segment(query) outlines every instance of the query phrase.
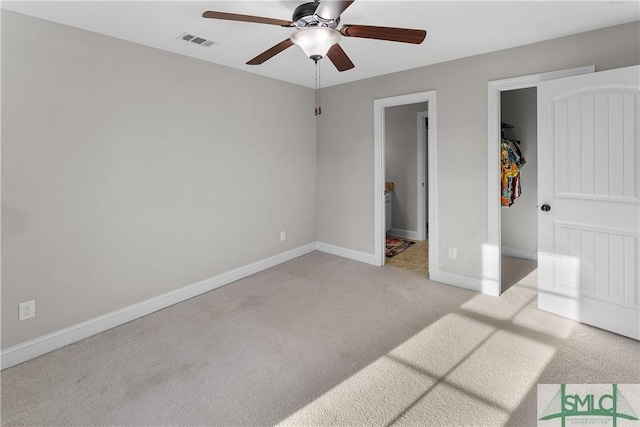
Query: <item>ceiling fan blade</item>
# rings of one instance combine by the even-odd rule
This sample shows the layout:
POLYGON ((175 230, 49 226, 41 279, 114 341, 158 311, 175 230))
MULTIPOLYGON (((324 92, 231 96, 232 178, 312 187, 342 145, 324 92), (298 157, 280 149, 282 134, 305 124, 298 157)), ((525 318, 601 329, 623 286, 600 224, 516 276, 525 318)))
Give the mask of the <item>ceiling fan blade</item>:
POLYGON ((334 20, 338 18, 341 14, 345 10, 355 1, 353 0, 322 0, 316 10, 315 15, 323 19, 328 20, 334 20))
POLYGON ((426 37, 426 31, 424 30, 384 27, 361 25, 344 25, 340 30, 340 32, 343 36, 374 39, 398 42, 418 44, 422 43, 426 37))
POLYGON ((350 59, 341 47, 340 45, 336 43, 330 49, 327 54, 328 57, 334 65, 338 71, 342 72, 350 69, 354 68, 354 65, 350 59))
POLYGON ((247 62, 247 65, 259 65, 293 45, 293 43, 289 38, 279 43, 247 62))
POLYGON ((290 21, 255 16, 238 14, 222 12, 210 11, 205 11, 202 15, 203 18, 217 19, 226 20, 247 22, 256 23, 275 25, 286 27, 290 27, 294 26, 294 23, 290 21))

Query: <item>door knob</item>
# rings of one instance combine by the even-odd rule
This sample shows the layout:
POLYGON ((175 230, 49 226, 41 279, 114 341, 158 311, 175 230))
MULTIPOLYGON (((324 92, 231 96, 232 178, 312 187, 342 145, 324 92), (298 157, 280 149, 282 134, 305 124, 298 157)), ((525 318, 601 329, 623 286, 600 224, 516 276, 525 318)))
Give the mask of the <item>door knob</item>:
POLYGON ((541 206, 541 210, 545 212, 547 212, 551 210, 551 209, 550 205, 546 204, 544 204, 541 206))

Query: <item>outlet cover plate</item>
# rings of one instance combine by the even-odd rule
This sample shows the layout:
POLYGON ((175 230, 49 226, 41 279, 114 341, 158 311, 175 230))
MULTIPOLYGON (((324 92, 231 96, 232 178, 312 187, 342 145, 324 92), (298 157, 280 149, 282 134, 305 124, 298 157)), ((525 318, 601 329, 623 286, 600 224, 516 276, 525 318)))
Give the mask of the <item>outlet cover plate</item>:
POLYGON ((19 321, 27 320, 27 319, 35 317, 35 300, 31 300, 31 301, 24 302, 19 304, 19 321))

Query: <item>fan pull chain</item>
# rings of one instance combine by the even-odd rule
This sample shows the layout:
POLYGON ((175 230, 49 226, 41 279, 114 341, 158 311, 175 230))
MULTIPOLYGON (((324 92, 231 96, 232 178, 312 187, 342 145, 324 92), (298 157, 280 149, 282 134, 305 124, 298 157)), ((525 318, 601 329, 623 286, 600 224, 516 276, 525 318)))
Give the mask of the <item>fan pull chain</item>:
POLYGON ((315 115, 317 116, 321 114, 320 97, 321 74, 320 69, 319 61, 315 61, 315 82, 316 96, 316 100, 315 115))
POLYGON ((319 63, 318 66, 318 84, 317 95, 318 101, 317 99, 318 109, 318 115, 322 114, 321 113, 321 67, 319 63))

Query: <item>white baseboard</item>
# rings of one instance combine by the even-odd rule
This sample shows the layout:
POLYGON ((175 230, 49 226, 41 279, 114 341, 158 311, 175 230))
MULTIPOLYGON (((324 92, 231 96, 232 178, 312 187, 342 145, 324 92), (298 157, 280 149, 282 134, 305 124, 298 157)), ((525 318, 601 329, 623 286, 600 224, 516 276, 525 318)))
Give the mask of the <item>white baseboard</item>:
POLYGON ((484 282, 481 280, 465 276, 439 271, 429 271, 429 279, 435 281, 480 293, 493 296, 500 296, 500 290, 498 289, 497 282, 488 281, 484 282))
POLYGON ((501 249, 501 255, 506 256, 536 261, 538 260, 538 253, 533 251, 525 250, 516 248, 504 247, 504 245, 501 249))
POLYGON ((306 254, 312 252, 316 249, 316 243, 311 243, 211 278, 164 294, 72 326, 38 338, 8 348, 0 353, 1 369, 10 367, 115 327, 147 315, 159 310, 204 293, 306 254))
POLYGON ((417 231, 412 231, 400 229, 391 228, 387 233, 389 235, 396 237, 404 238, 412 240, 421 240, 419 236, 417 231))
POLYGON ((336 246, 320 242, 316 242, 316 250, 334 255, 353 260, 373 265, 377 265, 375 255, 354 250, 336 246))
MULTIPOLYGON (((13 366, 107 330, 142 317, 167 307, 270 268, 316 250, 371 265, 377 265, 375 255, 341 247, 320 242, 314 242, 300 247, 196 283, 112 312, 6 349, 0 353, 1 369, 13 366)), ((478 292, 488 293, 480 280, 437 271, 430 273, 430 279, 478 292)))

